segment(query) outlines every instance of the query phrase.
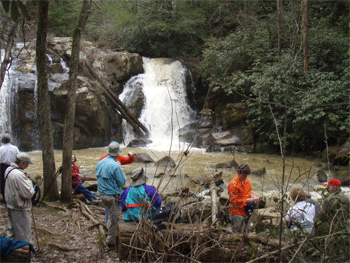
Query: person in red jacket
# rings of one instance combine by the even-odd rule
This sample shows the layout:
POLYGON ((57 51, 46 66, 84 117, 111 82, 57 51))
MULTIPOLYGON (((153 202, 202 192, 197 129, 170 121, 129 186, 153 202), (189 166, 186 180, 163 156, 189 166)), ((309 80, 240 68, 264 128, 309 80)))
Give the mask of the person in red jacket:
MULTIPOLYGON (((121 165, 125 165, 133 163, 135 159, 135 155, 134 157, 133 153, 130 152, 126 155, 128 155, 128 157, 126 157, 119 155, 115 156, 115 158, 120 164, 121 165)), ((113 140, 110 144, 110 145, 113 144, 117 147, 118 151, 119 152, 121 153, 122 151, 118 142, 114 141, 113 140)), ((107 225, 109 215, 109 211, 107 207, 105 207, 105 219, 107 225)), ((101 157, 99 161, 100 161, 108 156, 108 154, 105 154, 105 155, 101 157)))
POLYGON ((228 186, 228 192, 230 203, 230 218, 232 223, 233 231, 238 232, 242 231, 245 227, 245 219, 247 218, 246 207, 253 207, 254 201, 256 201, 260 198, 253 196, 252 191, 252 187, 248 178, 247 178, 250 173, 250 168, 247 164, 243 164, 238 167, 237 176, 232 180, 228 186))
POLYGON ((74 190, 73 194, 74 193, 79 193, 84 194, 84 195, 88 201, 94 204, 97 204, 98 202, 95 195, 90 192, 86 187, 82 185, 82 181, 80 177, 79 167, 74 163, 77 161, 75 155, 72 155, 72 187, 74 190))

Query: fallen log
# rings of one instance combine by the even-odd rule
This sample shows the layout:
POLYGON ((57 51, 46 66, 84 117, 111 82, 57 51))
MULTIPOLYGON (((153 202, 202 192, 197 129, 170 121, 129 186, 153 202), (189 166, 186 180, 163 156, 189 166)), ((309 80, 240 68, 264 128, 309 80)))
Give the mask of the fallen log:
MULTIPOLYGON (((157 261, 161 262, 190 260, 204 262, 221 261, 226 262, 231 261, 232 254, 236 260, 249 260, 252 252, 248 251, 252 244, 260 243, 266 245, 271 248, 278 248, 279 241, 255 234, 251 234, 245 235, 233 233, 229 234, 215 228, 201 224, 174 224, 166 221, 162 224, 165 229, 160 230, 150 223, 146 221, 139 223, 119 223, 121 248, 119 256, 121 261, 141 261, 146 258, 149 261, 157 261), (241 253, 243 249, 246 253, 241 253)), ((282 246, 287 245, 282 242, 282 246)))
POLYGON ((101 223, 97 220, 94 218, 94 214, 91 211, 83 202, 78 199, 73 200, 77 203, 81 210, 81 213, 86 217, 91 220, 91 221, 94 225, 98 227, 99 235, 100 237, 104 237, 105 236, 105 232, 103 227, 101 223))
POLYGON ((147 128, 133 115, 119 98, 115 95, 104 81, 99 77, 88 63, 86 63, 86 66, 89 71, 89 72, 101 85, 104 92, 104 93, 109 100, 117 109, 122 116, 135 130, 140 135, 146 138, 149 134, 149 132, 147 128))

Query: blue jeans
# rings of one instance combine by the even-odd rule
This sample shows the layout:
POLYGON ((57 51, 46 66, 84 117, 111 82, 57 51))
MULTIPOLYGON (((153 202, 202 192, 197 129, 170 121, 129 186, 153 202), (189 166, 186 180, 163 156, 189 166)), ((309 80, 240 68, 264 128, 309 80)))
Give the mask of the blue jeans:
POLYGON ((78 193, 84 194, 84 195, 89 201, 93 199, 96 199, 96 196, 89 191, 86 187, 81 184, 72 184, 72 186, 75 191, 76 192, 80 192, 78 193))

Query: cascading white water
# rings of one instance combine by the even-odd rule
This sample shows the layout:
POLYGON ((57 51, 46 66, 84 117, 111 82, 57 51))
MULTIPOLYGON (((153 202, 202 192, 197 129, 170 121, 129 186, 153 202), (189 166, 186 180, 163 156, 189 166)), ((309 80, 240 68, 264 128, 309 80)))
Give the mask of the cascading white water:
MULTIPOLYGON (((140 86, 145 97, 145 105, 143 110, 139 119, 141 123, 145 125, 150 131, 150 139, 152 142, 148 147, 159 150, 178 150, 181 145, 178 138, 178 130, 194 120, 195 113, 188 104, 186 100, 186 73, 187 69, 178 61, 160 58, 157 59, 143 58, 144 73, 136 76, 132 78, 125 84, 123 93, 120 95, 120 99, 125 102, 130 92, 136 85, 140 86)), ((126 145, 135 137, 129 124, 123 121, 124 142, 126 145)))
MULTIPOLYGON (((0 134, 7 133, 12 135, 11 118, 13 106, 16 100, 17 89, 18 85, 16 83, 17 80, 14 68, 14 61, 11 67, 7 70, 0 92, 0 134)), ((4 50, 0 50, 1 56, 1 61, 3 60, 4 50)))

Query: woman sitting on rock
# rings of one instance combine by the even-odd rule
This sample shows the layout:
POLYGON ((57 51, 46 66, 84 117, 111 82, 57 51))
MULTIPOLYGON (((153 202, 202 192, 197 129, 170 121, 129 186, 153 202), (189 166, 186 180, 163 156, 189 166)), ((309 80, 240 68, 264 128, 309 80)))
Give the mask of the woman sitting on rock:
POLYGON ((291 231, 295 231, 300 230, 306 232, 310 234, 314 228, 314 222, 316 214, 316 209, 314 204, 304 201, 308 198, 306 194, 301 188, 294 188, 290 193, 291 200, 295 202, 294 206, 290 208, 284 218, 287 226, 291 231))
POLYGON ((97 200, 95 195, 90 192, 86 187, 82 185, 82 181, 79 174, 80 174, 79 169, 79 168, 75 163, 77 160, 75 156, 76 155, 72 155, 72 187, 74 190, 73 194, 76 193, 80 193, 84 195, 88 201, 88 203, 97 204, 98 204, 98 200, 97 200))

